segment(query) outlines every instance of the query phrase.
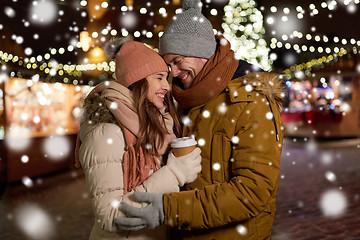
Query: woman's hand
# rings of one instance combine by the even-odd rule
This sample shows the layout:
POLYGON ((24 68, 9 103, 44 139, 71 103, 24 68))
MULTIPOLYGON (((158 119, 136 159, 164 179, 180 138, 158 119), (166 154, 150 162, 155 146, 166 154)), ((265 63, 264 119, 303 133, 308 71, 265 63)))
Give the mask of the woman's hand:
POLYGON ((184 184, 193 182, 197 177, 197 175, 201 170, 201 152, 200 148, 197 147, 190 153, 186 155, 179 157, 175 157, 173 153, 174 152, 170 152, 168 158, 167 165, 169 169, 173 172, 177 179, 179 183, 179 186, 183 186, 184 184))

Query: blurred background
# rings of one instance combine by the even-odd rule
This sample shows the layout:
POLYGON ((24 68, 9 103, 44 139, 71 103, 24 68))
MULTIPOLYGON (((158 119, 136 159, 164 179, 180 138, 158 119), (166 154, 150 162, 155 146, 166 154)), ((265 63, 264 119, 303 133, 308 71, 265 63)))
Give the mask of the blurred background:
MULTIPOLYGON (((113 78, 115 63, 106 59, 102 48, 111 38, 131 36, 157 51, 159 38, 174 15, 181 12, 181 0, 144 1, 140 0, 0 0, 1 5, 0 18, 0 195, 0 239, 87 239, 93 224, 93 214, 82 171, 73 167, 75 141, 79 126, 79 118, 83 98, 96 84, 113 78)), ((274 226, 273 239, 360 239, 360 115, 360 0, 287 1, 283 0, 202 0, 202 13, 212 22, 215 34, 222 34, 230 41, 236 57, 257 65, 265 70, 280 73, 285 87, 285 104, 282 110, 285 137, 281 163, 277 213, 274 226)))

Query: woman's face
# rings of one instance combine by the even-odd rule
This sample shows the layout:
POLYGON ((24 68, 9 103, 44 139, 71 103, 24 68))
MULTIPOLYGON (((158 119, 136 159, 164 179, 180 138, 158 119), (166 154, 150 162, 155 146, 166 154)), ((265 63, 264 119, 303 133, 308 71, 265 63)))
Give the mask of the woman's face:
POLYGON ((166 72, 159 72, 154 74, 147 77, 145 78, 148 82, 149 87, 147 97, 147 99, 151 102, 159 109, 163 108, 164 106, 164 99, 165 95, 170 89, 169 82, 168 84, 167 77, 168 73, 166 72))

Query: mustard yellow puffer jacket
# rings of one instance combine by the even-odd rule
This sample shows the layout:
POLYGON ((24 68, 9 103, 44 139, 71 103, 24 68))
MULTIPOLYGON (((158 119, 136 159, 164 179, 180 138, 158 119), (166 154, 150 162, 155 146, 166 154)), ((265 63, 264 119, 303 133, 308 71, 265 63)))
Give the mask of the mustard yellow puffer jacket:
POLYGON ((184 128, 183 136, 194 135, 202 151, 202 170, 195 181, 185 186, 186 191, 164 195, 165 224, 176 229, 172 239, 224 239, 228 240, 241 239, 270 239, 276 207, 276 195, 278 190, 280 158, 283 139, 283 130, 280 112, 280 106, 282 89, 278 75, 270 73, 251 73, 242 77, 232 80, 226 89, 217 97, 204 105, 192 108, 187 114, 189 125, 184 128))

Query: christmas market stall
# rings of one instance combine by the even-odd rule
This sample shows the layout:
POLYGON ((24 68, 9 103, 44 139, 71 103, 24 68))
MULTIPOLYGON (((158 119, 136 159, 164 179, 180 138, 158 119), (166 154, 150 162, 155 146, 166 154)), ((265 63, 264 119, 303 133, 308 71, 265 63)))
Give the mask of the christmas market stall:
POLYGON ((28 79, 16 77, 10 77, 2 83, 0 98, 0 128, 1 149, 2 175, 6 175, 7 181, 10 182, 21 180, 26 184, 31 184, 30 177, 35 177, 70 167, 73 164, 74 154, 73 146, 75 145, 76 135, 79 129, 79 124, 81 101, 84 96, 89 90, 90 86, 76 86, 59 82, 51 83, 41 81, 38 75, 34 75, 33 79, 28 79))
POLYGON ((355 138, 360 136, 360 71, 359 64, 360 56, 355 49, 353 52, 341 54, 335 58, 331 58, 323 63, 318 62, 322 59, 317 59, 317 64, 311 67, 312 71, 307 70, 301 71, 302 70, 295 71, 294 76, 286 82, 286 92, 287 100, 286 107, 283 112, 282 116, 285 127, 285 131, 288 136, 301 137, 330 138, 355 138))

